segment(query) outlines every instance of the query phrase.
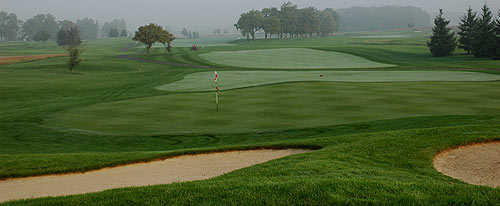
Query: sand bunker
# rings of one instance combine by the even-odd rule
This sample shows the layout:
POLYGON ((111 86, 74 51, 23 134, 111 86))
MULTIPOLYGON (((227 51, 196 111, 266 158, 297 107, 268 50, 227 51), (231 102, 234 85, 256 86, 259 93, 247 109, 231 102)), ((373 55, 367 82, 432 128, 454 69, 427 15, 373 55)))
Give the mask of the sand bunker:
POLYGON ((19 62, 29 61, 38 60, 49 58, 58 57, 67 56, 67 54, 51 54, 47 55, 41 55, 23 56, 18 56, 4 57, 0 57, 0 65, 5 64, 11 64, 19 62))
POLYGON ((164 160, 103 169, 80 174, 52 175, 47 176, 11 179, 0 182, 0 202, 22 199, 53 196, 62 196, 95 192, 111 189, 138 186, 143 186, 165 184, 187 181, 202 180, 222 175, 235 170, 291 155, 308 152, 308 150, 303 150, 291 149, 289 150, 263 150, 241 151, 194 155, 187 155, 164 160))
POLYGON ((461 147, 438 154, 434 161, 434 167, 440 172, 446 175, 463 181, 471 184, 488 186, 496 188, 496 187, 500 187, 500 142, 493 142, 461 147))

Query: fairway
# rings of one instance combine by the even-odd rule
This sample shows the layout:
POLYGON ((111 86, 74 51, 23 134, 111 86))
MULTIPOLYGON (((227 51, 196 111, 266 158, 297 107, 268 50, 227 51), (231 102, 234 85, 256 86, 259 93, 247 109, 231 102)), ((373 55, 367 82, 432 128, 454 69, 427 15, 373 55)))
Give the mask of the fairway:
POLYGON ((496 92, 500 82, 450 83, 420 83, 416 82, 390 83, 292 83, 230 91, 222 94, 222 113, 215 112, 214 93, 201 93, 160 96, 97 104, 56 113, 48 117, 43 124, 49 127, 70 130, 109 134, 165 134, 232 133, 306 128, 414 116, 491 114, 500 112, 500 93, 496 92))
POLYGON ((358 68, 374 68, 393 67, 394 65, 379 63, 360 57, 344 53, 301 48, 284 48, 280 49, 251 50, 235 51, 227 51, 213 52, 199 55, 203 59, 219 65, 228 66, 250 68, 275 69, 321 69, 358 68))
MULTIPOLYGON (((220 90, 225 90, 265 85, 281 83, 306 81, 311 82, 400 82, 407 82, 460 81, 464 82, 471 81, 493 81, 500 80, 500 76, 491 74, 471 72, 433 71, 224 71, 218 72, 220 76, 219 83, 220 90)), ((157 89, 166 91, 175 92, 210 91, 214 91, 213 72, 198 72, 185 76, 182 80, 157 87, 157 89)))

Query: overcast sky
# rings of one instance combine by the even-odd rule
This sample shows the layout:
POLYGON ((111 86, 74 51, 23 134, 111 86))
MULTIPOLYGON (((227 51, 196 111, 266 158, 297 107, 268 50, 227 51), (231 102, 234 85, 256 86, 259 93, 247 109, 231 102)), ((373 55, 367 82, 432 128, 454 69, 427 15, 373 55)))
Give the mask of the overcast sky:
MULTIPOLYGON (((177 27, 182 27, 187 25, 193 29, 205 29, 219 27, 227 28, 234 24, 240 13, 247 10, 273 6, 277 7, 286 0, 23 0, 22 0, 0 0, 0 10, 15 13, 24 20, 38 13, 52 13, 59 19, 75 20, 79 18, 89 17, 96 18, 101 22, 110 20, 114 18, 124 18, 129 24, 130 29, 134 29, 138 25, 148 23, 155 23, 177 27)), ((313 6, 320 8, 346 8, 356 6, 383 6, 387 5, 410 6, 415 6, 423 8, 430 13, 436 12, 439 8, 443 8, 447 11, 454 12, 463 12, 469 5, 476 9, 486 2, 497 13, 500 6, 500 0, 377 0, 294 0, 300 7, 313 6)))

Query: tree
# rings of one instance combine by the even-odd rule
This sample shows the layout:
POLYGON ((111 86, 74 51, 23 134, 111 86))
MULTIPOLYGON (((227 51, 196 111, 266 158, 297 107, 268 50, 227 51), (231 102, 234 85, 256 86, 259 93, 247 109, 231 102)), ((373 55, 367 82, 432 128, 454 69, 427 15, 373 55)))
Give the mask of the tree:
POLYGON ((328 36, 336 31, 337 26, 336 25, 335 19, 331 13, 327 11, 323 11, 321 12, 320 23, 320 32, 322 36, 328 36))
POLYGON ((124 30, 121 31, 120 36, 121 37, 127 37, 128 35, 128 31, 124 29, 124 30))
POLYGON ((2 12, 0 12, 0 41, 14 41, 18 38, 18 34, 20 29, 20 25, 22 23, 18 20, 16 15, 12 13, 2 12))
POLYGON ((56 21, 55 17, 53 15, 49 14, 39 14, 29 19, 24 23, 22 28, 25 35, 28 40, 34 40, 35 35, 39 34, 43 31, 47 32, 49 39, 51 39, 55 40, 57 37, 57 33, 59 29, 59 25, 56 21))
POLYGON ((58 33, 58 38, 57 42, 59 46, 61 46, 68 52, 69 60, 69 68, 71 72, 74 72, 74 68, 78 66, 81 62, 82 61, 80 57, 82 51, 80 48, 80 46, 82 42, 80 38, 80 33, 77 25, 75 24, 74 24, 70 26, 65 26, 61 28, 61 29, 58 33))
MULTIPOLYGON (((290 2, 285 2, 287 3, 282 4, 280 12, 281 33, 283 34, 287 34, 290 36, 289 37, 293 38, 293 36, 296 32, 297 24, 297 6, 290 2)), ((283 35, 279 35, 282 37, 283 39, 283 35)))
POLYGON ((44 42, 49 40, 50 36, 50 34, 46 31, 44 30, 40 30, 42 31, 39 31, 34 35, 33 40, 38 42, 42 41, 44 42))
MULTIPOLYGON (((119 32, 127 29, 127 24, 125 20, 123 19, 114 19, 113 21, 109 22, 105 22, 101 30, 101 33, 103 37, 112 37, 108 35, 112 34, 111 33, 111 30, 116 29, 118 34, 117 36, 113 36, 115 37, 119 37, 120 33, 119 32)), ((113 34, 116 34, 114 31, 113 34)))
POLYGON ((249 39, 249 35, 251 35, 253 40, 255 40, 255 36, 256 32, 257 32, 263 28, 263 20, 264 18, 261 12, 257 10, 252 10, 248 12, 241 15, 239 20, 237 24, 235 24, 236 29, 241 31, 244 36, 246 35, 248 40, 249 39))
POLYGON ((189 37, 189 33, 191 33, 186 29, 188 28, 183 28, 182 33, 185 38, 188 38, 189 37))
POLYGON ((138 41, 146 45, 148 55, 149 53, 150 55, 150 51, 154 43, 162 41, 166 41, 165 38, 165 31, 161 26, 151 23, 151 24, 139 27, 138 31, 136 31, 135 36, 133 39, 134 41, 138 41))
POLYGON ((166 29, 164 29, 159 37, 159 38, 158 42, 162 43, 165 47, 166 44, 166 48, 169 53, 171 52, 172 45, 171 44, 176 38, 173 34, 169 33, 166 29))
POLYGON ((65 21, 60 22, 60 29, 57 35, 57 39, 56 41, 59 46, 64 46, 62 47, 69 46, 79 46, 81 43, 80 32, 78 26, 72 22, 67 20, 65 21))
POLYGON ((444 10, 440 9, 439 14, 434 20, 433 34, 430 41, 427 44, 430 49, 432 56, 437 57, 450 56, 455 49, 457 44, 455 35, 447 25, 451 22, 445 19, 443 15, 443 11, 444 10))
POLYGON ((263 29, 265 33, 265 38, 268 39, 268 37, 272 39, 272 35, 274 34, 278 34, 280 31, 280 19, 276 16, 270 16, 264 18, 263 27, 263 29))
POLYGON ((97 20, 96 20, 89 18, 84 18, 86 19, 77 20, 77 23, 76 23, 79 29, 80 33, 80 37, 85 40, 90 40, 97 39, 99 31, 99 26, 97 20))
POLYGON ((496 57, 499 58, 500 56, 500 10, 498 16, 498 17, 496 21, 496 57))
POLYGON ((112 38, 115 38, 120 36, 120 34, 117 28, 111 28, 110 32, 109 32, 108 36, 112 38))
POLYGON ((484 5, 481 10, 481 14, 478 19, 477 26, 474 39, 472 43, 472 52, 475 57, 491 57, 495 55, 496 51, 496 43, 495 24, 492 13, 488 6, 484 5))
POLYGON ((473 12, 471 8, 469 7, 468 11, 467 9, 467 14, 465 15, 461 18, 461 22, 458 27, 459 29, 458 36, 459 34, 459 48, 465 49, 464 50, 468 53, 466 54, 471 54, 473 42, 476 30, 477 23, 477 13, 473 12))

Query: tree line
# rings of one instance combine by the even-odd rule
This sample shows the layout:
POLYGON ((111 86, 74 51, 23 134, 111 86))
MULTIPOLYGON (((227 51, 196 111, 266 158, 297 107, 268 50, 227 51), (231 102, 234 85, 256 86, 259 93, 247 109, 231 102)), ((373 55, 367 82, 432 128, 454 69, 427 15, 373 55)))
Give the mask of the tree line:
POLYGON ((405 7, 395 6, 385 6, 381 7, 356 7, 340 9, 336 10, 341 18, 339 30, 343 32, 378 31, 404 28, 425 27, 431 26, 432 17, 427 12, 420 8, 409 6, 405 7))
POLYGON ((240 31, 242 35, 249 39, 255 40, 256 32, 263 31, 265 35, 265 39, 276 37, 280 39, 291 38, 304 38, 316 36, 328 36, 338 31, 339 24, 338 23, 339 17, 336 11, 332 9, 328 9, 320 10, 314 7, 300 8, 300 9, 294 4, 290 2, 286 2, 279 8, 265 8, 261 10, 252 10, 242 14, 241 15, 238 21, 234 26, 240 31))
POLYGON ((486 5, 484 5, 479 13, 469 8, 466 13, 461 19, 461 21, 458 27, 458 37, 448 26, 450 21, 445 18, 442 9, 434 21, 433 34, 428 44, 432 55, 438 57, 451 55, 457 47, 465 50, 468 55, 473 55, 478 58, 483 57, 500 57, 500 10, 497 16, 493 14, 490 8, 486 5))
POLYGON ((183 28, 182 32, 181 32, 184 37, 188 39, 199 39, 200 37, 200 33, 198 32, 191 31, 186 28, 183 28))
MULTIPOLYGON (((16 14, 1 11, 0 14, 0 41, 38 41, 57 40, 57 34, 69 21, 67 20, 59 21, 51 14, 38 14, 24 21, 19 19, 16 14)), ((112 37, 126 37, 129 35, 126 22, 122 19, 116 19, 110 22, 106 22, 100 27, 97 20, 90 18, 85 18, 83 19, 78 19, 75 24, 79 30, 80 38, 84 40, 91 40, 99 38, 112 37)))

